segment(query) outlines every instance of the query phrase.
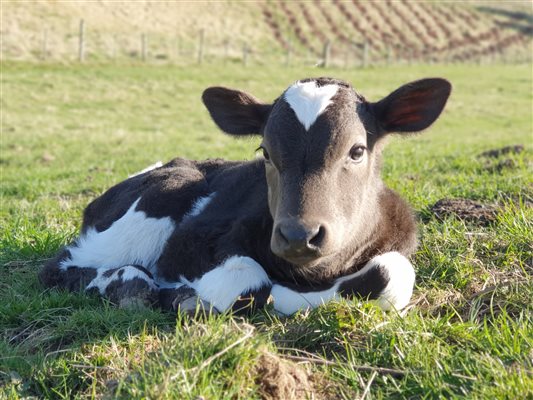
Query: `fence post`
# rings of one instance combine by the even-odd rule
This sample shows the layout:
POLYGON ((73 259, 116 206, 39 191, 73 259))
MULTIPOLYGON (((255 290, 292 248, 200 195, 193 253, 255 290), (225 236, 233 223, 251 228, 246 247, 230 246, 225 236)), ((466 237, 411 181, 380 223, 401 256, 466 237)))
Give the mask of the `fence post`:
POLYGON ((79 62, 83 62, 85 58, 85 24, 83 19, 80 20, 79 29, 79 39, 78 58, 79 62))
POLYGON ((199 33, 198 52, 198 57, 197 62, 198 64, 202 64, 204 55, 204 46, 205 34, 205 30, 203 29, 201 29, 199 33))
POLYGON ((365 68, 368 66, 369 62, 369 53, 370 49, 368 48, 370 47, 368 42, 369 41, 365 40, 363 46, 363 52, 362 67, 365 68))
POLYGON ((117 41, 117 37, 118 36, 114 35, 112 37, 112 51, 111 56, 114 62, 116 60, 117 56, 117 48, 118 46, 117 41))
POLYGON ((391 48, 388 44, 386 49, 387 55, 387 65, 391 65, 392 61, 392 53, 391 48))
POLYGON ((147 37, 145 33, 142 33, 141 36, 141 58, 144 63, 147 59, 147 51, 148 53, 147 44, 147 37))
POLYGON ((249 50, 247 44, 244 44, 243 47, 243 66, 247 67, 248 58, 248 54, 249 50))
POLYGON ((346 46, 344 56, 344 65, 343 65, 345 69, 348 68, 349 64, 349 57, 351 49, 352 44, 350 43, 348 44, 346 44, 346 46))
POLYGON ((176 38, 176 52, 177 52, 176 57, 178 60, 181 56, 182 52, 182 41, 181 36, 178 35, 176 38))
POLYGON ((47 48, 48 34, 47 29, 44 29, 43 32, 42 44, 41 51, 41 57, 43 61, 47 58, 47 48))
POLYGON ((291 63, 291 59, 292 45, 291 47, 290 43, 287 49, 286 58, 285 66, 288 67, 289 67, 291 63))
POLYGON ((330 57, 331 43, 329 40, 325 42, 323 50, 323 61, 322 66, 325 68, 329 67, 330 57))
POLYGON ((226 64, 228 60, 229 56, 229 39, 226 39, 224 42, 224 64, 226 64))

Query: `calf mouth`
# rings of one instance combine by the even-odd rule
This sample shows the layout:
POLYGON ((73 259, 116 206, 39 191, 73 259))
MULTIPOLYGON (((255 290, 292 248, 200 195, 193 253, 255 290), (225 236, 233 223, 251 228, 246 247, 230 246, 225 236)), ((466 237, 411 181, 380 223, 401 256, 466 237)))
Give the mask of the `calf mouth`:
POLYGON ((323 256, 319 249, 313 249, 313 251, 308 251, 304 252, 300 251, 284 251, 280 252, 273 249, 271 249, 274 254, 288 262, 296 267, 303 268, 307 268, 315 266, 321 262, 323 256))

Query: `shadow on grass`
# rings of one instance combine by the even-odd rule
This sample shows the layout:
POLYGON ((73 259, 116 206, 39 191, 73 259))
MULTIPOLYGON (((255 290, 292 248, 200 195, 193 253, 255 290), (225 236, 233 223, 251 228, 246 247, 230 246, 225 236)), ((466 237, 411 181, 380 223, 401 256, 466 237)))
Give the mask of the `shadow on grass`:
POLYGON ((503 22, 497 21, 496 24, 503 28, 510 28, 518 31, 525 35, 532 37, 533 35, 533 15, 530 13, 522 11, 510 10, 486 6, 481 6, 476 9, 485 13, 491 14, 495 16, 508 18, 508 20, 503 22))

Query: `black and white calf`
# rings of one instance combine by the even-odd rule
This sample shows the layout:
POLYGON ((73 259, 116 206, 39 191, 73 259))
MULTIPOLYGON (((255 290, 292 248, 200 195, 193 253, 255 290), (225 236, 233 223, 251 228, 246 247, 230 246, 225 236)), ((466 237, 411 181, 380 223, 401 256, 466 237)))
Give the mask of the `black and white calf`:
POLYGON ((198 304, 213 311, 250 310, 270 302, 279 313, 288 314, 314 307, 340 297, 374 299, 384 309, 405 307, 411 296, 415 278, 413 267, 407 258, 416 248, 416 226, 410 209, 398 195, 384 185, 380 178, 380 157, 385 135, 392 132, 415 132, 425 129, 436 120, 445 106, 452 86, 445 80, 436 78, 417 81, 401 87, 379 102, 368 102, 347 83, 329 77, 297 81, 271 104, 264 104, 246 93, 221 87, 208 88, 203 95, 203 101, 216 124, 226 133, 234 135, 261 134, 263 158, 248 162, 174 160, 137 174, 111 188, 86 208, 80 237, 41 270, 40 279, 46 286, 97 292, 119 305, 142 304, 157 305, 166 309, 193 310, 198 304))

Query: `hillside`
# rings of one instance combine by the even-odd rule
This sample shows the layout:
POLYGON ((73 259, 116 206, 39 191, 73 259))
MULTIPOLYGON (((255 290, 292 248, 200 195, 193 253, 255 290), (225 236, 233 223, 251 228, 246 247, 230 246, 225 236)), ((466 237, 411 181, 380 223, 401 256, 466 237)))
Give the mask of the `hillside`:
POLYGON ((307 63, 314 63, 322 57, 325 42, 331 42, 331 56, 346 64, 351 59, 367 57, 374 62, 389 62, 394 60, 453 61, 489 61, 495 59, 510 61, 529 61, 531 56, 531 40, 533 33, 533 16, 530 3, 526 1, 508 2, 447 2, 384 1, 374 2, 333 0, 245 2, 224 1, 188 2, 114 2, 102 0, 97 2, 67 2, 46 0, 33 2, 1 1, 2 59, 53 59, 63 61, 75 60, 77 56, 79 24, 82 18, 85 22, 85 43, 87 57, 98 60, 125 57, 140 57, 143 33, 149 58, 164 60, 196 60, 200 40, 200 31, 204 32, 204 55, 209 56, 241 57, 245 45, 256 61, 282 56, 290 49, 292 59, 300 58, 307 63))

